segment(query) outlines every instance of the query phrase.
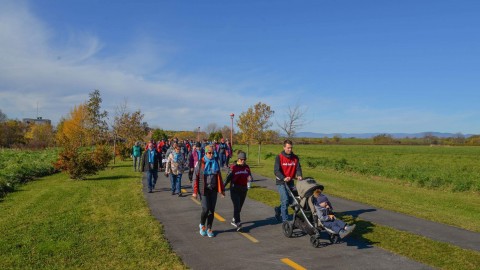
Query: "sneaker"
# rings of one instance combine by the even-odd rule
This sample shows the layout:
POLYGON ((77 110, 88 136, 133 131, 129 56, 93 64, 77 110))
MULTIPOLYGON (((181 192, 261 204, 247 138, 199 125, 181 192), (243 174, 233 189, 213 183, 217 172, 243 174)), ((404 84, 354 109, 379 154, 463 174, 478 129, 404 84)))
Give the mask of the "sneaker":
POLYGON ((275 212, 275 217, 278 222, 282 221, 280 210, 280 207, 276 207, 274 208, 275 212))
POLYGON ((355 230, 356 225, 355 224, 353 225, 347 225, 345 228, 346 231, 350 233, 353 232, 354 228, 355 230))
POLYGON ((212 230, 210 229, 208 229, 207 232, 208 237, 210 238, 214 237, 214 234, 212 230))
POLYGON ((200 230, 199 232, 201 236, 206 236, 207 234, 207 232, 205 226, 201 224, 199 224, 199 228, 200 230))
POLYGON ((355 225, 349 226, 347 225, 344 229, 339 232, 339 235, 341 239, 345 238, 347 236, 352 233, 355 227, 355 225))
POLYGON ((236 222, 235 221, 234 217, 233 219, 232 217, 231 225, 237 228, 238 227, 236 222))
POLYGON ((240 222, 236 224, 236 229, 237 227, 236 231, 239 232, 242 230, 242 226, 240 222))

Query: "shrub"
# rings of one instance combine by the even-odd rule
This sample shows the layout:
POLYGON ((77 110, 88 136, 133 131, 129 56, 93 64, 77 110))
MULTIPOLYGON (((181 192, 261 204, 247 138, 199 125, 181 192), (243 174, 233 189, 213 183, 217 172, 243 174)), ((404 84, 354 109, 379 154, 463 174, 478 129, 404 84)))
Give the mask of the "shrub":
POLYGON ((85 179, 86 176, 96 174, 97 172, 106 168, 110 159, 110 155, 107 146, 96 146, 93 150, 90 148, 82 148, 70 145, 67 145, 64 150, 60 152, 58 161, 56 162, 55 167, 56 168, 67 172, 71 179, 85 179))

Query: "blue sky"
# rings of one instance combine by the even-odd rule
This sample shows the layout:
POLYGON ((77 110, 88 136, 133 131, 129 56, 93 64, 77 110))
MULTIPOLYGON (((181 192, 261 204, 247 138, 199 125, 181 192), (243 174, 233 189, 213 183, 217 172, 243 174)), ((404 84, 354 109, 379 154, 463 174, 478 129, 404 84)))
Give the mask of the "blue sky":
POLYGON ((219 127, 230 124, 229 113, 239 114, 258 102, 269 104, 275 112, 272 129, 278 129, 276 122, 284 121, 288 107, 300 106, 305 112, 306 125, 300 131, 328 133, 407 132, 435 131, 480 135, 480 1, 357 1, 163 1, 124 1, 64 0, 18 1, 0 0, 0 109, 10 118, 35 117, 38 102, 40 115, 56 122, 75 106, 87 100, 89 91, 99 89, 104 100, 103 107, 113 116, 117 107, 126 101, 130 110, 141 110, 150 126, 173 130, 193 130, 215 122, 219 127))

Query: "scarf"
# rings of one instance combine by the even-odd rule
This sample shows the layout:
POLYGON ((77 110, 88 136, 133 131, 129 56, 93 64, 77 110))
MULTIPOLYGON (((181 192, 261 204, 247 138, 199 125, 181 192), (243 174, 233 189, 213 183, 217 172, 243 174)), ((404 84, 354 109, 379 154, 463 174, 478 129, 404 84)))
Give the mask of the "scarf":
POLYGON ((196 150, 197 152, 198 157, 197 160, 200 160, 202 156, 201 154, 201 150, 196 150))
POLYGON ((148 154, 148 159, 149 163, 154 163, 154 161, 155 151, 153 150, 147 150, 149 151, 148 154))
POLYGON ((210 159, 209 159, 205 156, 204 158, 205 162, 204 175, 210 175, 215 174, 219 172, 219 166, 215 159, 214 158, 210 159))
POLYGON ((180 153, 176 153, 176 151, 173 156, 173 162, 178 163, 179 157, 180 157, 180 153))

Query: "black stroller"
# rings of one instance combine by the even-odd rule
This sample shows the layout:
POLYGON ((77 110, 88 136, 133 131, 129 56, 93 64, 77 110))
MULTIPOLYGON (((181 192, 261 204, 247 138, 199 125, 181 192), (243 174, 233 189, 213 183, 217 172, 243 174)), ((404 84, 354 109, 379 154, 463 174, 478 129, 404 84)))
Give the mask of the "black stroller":
POLYGON ((338 243, 340 236, 333 231, 323 226, 317 216, 313 201, 313 192, 317 189, 323 189, 322 185, 316 183, 315 179, 307 178, 297 182, 296 189, 291 190, 286 183, 285 185, 291 197, 292 195, 293 201, 291 207, 294 211, 292 221, 285 221, 282 225, 283 232, 286 237, 292 237, 294 229, 299 229, 310 236, 310 242, 313 247, 318 247, 321 245, 320 238, 320 232, 325 231, 329 234, 329 239, 331 244, 338 243))

